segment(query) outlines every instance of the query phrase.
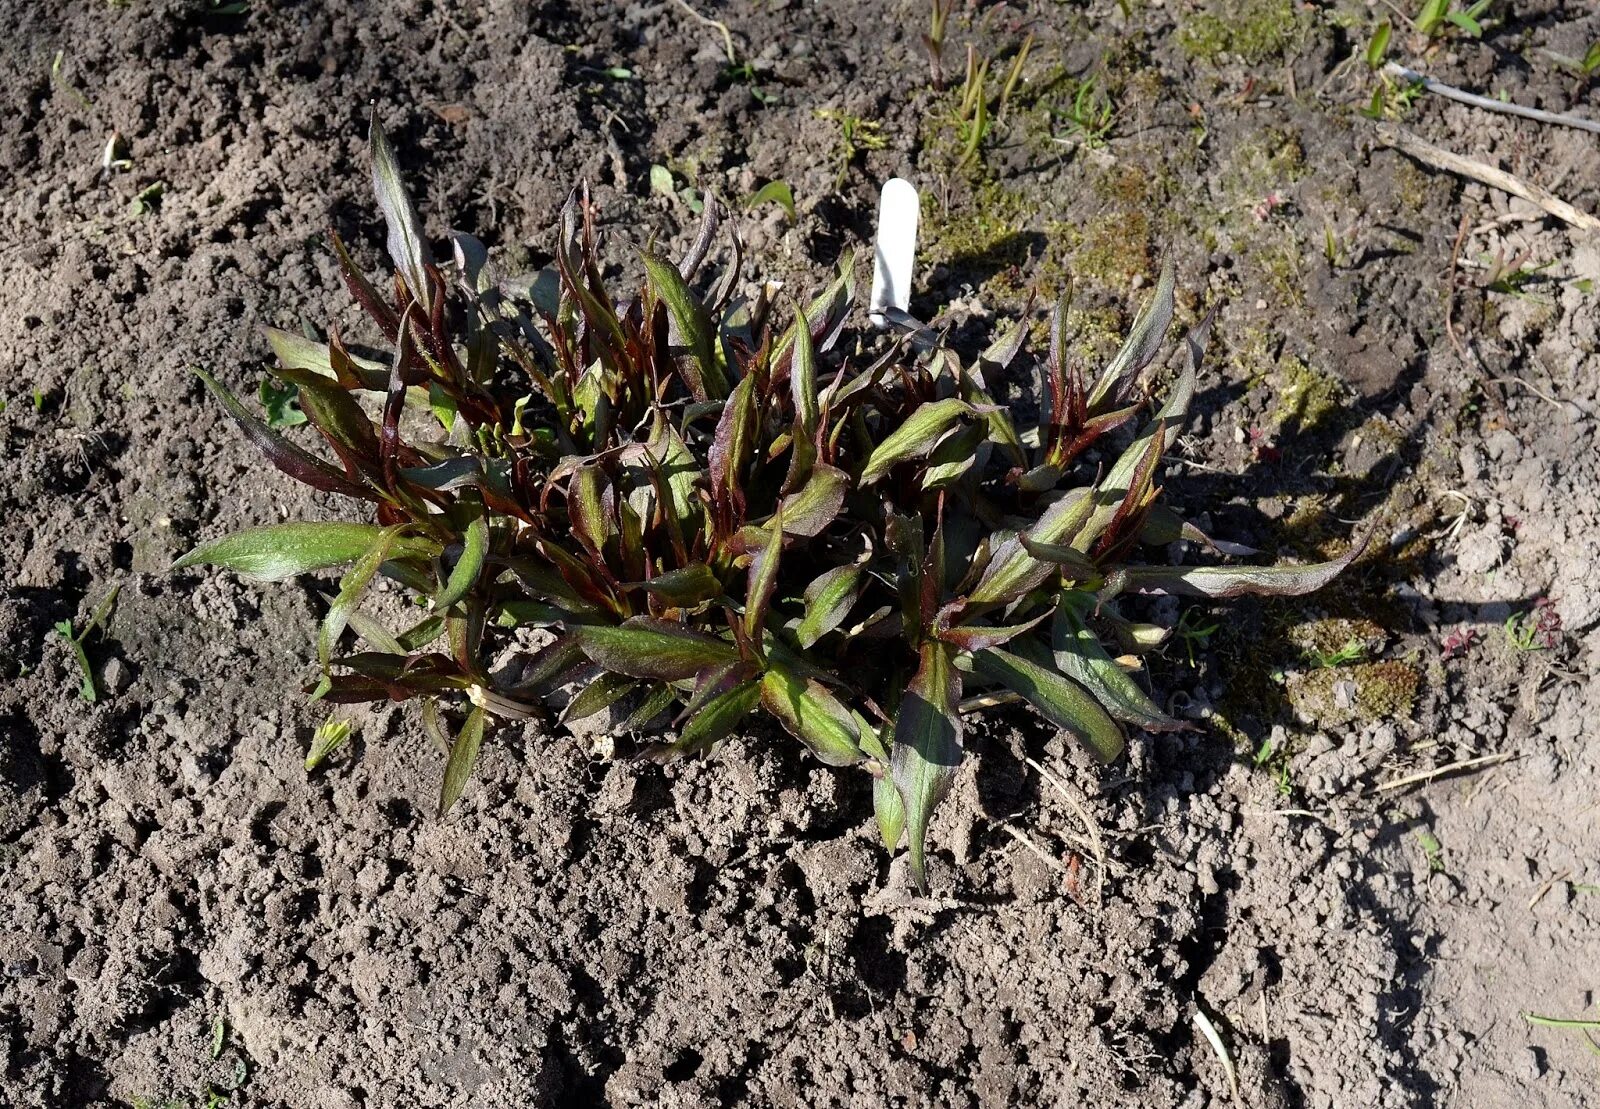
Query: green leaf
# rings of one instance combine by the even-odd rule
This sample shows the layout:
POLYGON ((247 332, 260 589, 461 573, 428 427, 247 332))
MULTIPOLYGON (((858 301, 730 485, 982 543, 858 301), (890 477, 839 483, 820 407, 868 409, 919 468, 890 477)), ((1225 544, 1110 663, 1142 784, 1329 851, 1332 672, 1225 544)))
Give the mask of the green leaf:
POLYGON ((874 811, 883 843, 890 852, 896 850, 903 836, 906 820, 905 808, 899 790, 890 776, 886 774, 874 778, 873 787, 874 811))
POLYGON ((1007 603, 1023 596, 1042 585, 1054 571, 1054 563, 1040 556, 1073 541, 1083 529, 1094 511, 1096 500, 1087 490, 1073 490, 1049 506, 1032 528, 1023 535, 1011 535, 996 545, 988 567, 968 597, 969 604, 984 606, 1007 603))
POLYGON ((812 581, 804 592, 804 613, 796 632, 801 648, 808 649, 824 636, 841 625, 860 596, 860 583, 864 568, 857 564, 849 564, 829 570, 812 581))
POLYGON ((783 539, 783 513, 781 504, 774 518, 765 543, 752 559, 749 568, 749 582, 747 590, 745 620, 745 634, 759 643, 775 586, 782 557, 783 539))
POLYGON ((792 222, 797 220, 797 211, 791 187, 783 180, 772 180, 745 199, 744 205, 747 210, 755 208, 765 203, 775 203, 781 206, 792 222))
POLYGON ((652 192, 672 199, 676 199, 676 190, 672 172, 668 167, 658 164, 652 164, 649 171, 649 183, 652 192))
POLYGON ((820 411, 817 380, 816 353, 805 311, 796 303, 795 343, 790 375, 791 392, 796 416, 797 436, 810 440, 815 436, 820 418, 820 411))
POLYGON ((1130 567, 1121 572, 1120 579, 1124 588, 1134 592, 1171 594, 1221 599, 1244 595, 1299 596, 1318 590, 1330 582, 1364 551, 1367 542, 1364 538, 1338 559, 1304 566, 1236 567, 1130 567))
POLYGON ((374 191, 387 225, 387 250, 412 295, 425 309, 430 307, 430 294, 425 268, 432 263, 432 257, 417 210, 402 180, 396 155, 374 109, 371 118, 369 137, 374 191))
POLYGON ((990 426, 985 423, 974 423, 944 438, 931 453, 921 487, 930 492, 946 487, 956 482, 972 469, 976 462, 978 448, 990 435, 990 426))
POLYGON ((451 748, 442 785, 438 812, 441 817, 448 813, 459 798, 471 774, 478 756, 486 725, 486 712, 483 707, 474 705, 468 715, 461 731, 451 748))
POLYGON ((659 684, 650 688, 646 694, 617 730, 628 734, 646 728, 670 708, 678 700, 678 693, 671 685, 659 684))
POLYGON ((82 644, 82 637, 75 635, 71 620, 62 620, 53 625, 54 630, 64 639, 72 652, 81 674, 80 697, 86 702, 92 704, 98 700, 98 692, 89 658, 82 644))
POLYGON ((919 405, 903 424, 879 443, 869 456, 861 474, 860 485, 865 486, 882 478, 896 465, 907 460, 926 456, 935 446, 944 433, 961 418, 973 411, 972 406, 956 397, 919 405))
POLYGON ((686 680, 705 668, 738 660, 738 653, 732 644, 687 629, 680 624, 648 617, 634 617, 617 626, 593 625, 574 627, 570 632, 588 657, 604 669, 637 678, 669 681, 686 680))
POLYGON ((674 265, 665 259, 648 251, 640 251, 651 290, 667 307, 677 331, 689 348, 698 367, 698 373, 686 375, 686 383, 697 401, 727 398, 730 388, 715 352, 716 329, 702 302, 696 297, 674 265))
POLYGON ((752 679, 740 683, 708 700, 690 715, 680 732, 678 740, 670 746, 671 754, 682 755, 707 751, 730 734, 747 717, 753 712, 761 697, 761 683, 752 679))
POLYGON ((1022 623, 1003 626, 995 626, 972 624, 958 625, 937 630, 937 637, 961 651, 971 652, 1001 645, 1029 631, 1051 614, 1046 611, 1022 623))
POLYGON ((383 482, 380 443, 372 422, 348 392, 336 385, 306 383, 298 388, 299 399, 310 422, 331 446, 349 470, 365 475, 377 485, 383 482))
MULTIPOLYGON (((373 524, 293 522, 247 529, 198 546, 173 564, 174 571, 204 564, 222 567, 259 581, 281 581, 303 573, 353 562, 370 550, 383 530, 373 524)), ((417 537, 407 537, 397 541, 391 552, 391 558, 432 558, 442 552, 437 542, 417 537)))
MULTIPOLYGON (((314 770, 331 754, 346 743, 352 733, 352 725, 347 721, 332 718, 318 726, 314 734, 311 747, 304 761, 304 769, 309 772, 314 770)), ((213 1049, 213 1059, 219 1053, 218 1046, 214 1040, 213 1049)))
POLYGON ((860 730, 854 718, 826 687, 814 679, 800 677, 783 665, 774 663, 763 676, 760 687, 760 700, 763 708, 777 719, 789 733, 802 742, 825 764, 838 766, 855 764, 863 757, 859 746, 860 730))
POLYGON ((1061 673, 1083 686, 1114 718, 1147 731, 1188 730, 1191 726, 1168 716, 1159 709, 1132 677, 1119 666, 1105 649, 1084 618, 1096 603, 1093 596, 1084 592, 1066 591, 1059 602, 1052 630, 1052 644, 1054 663, 1061 673))
POLYGON ((891 765, 893 781, 902 799, 912 875, 918 886, 926 890, 925 841, 931 814, 948 791, 962 757, 962 723, 957 709, 961 687, 960 675, 953 665, 954 650, 950 645, 930 639, 922 644, 918 671, 907 688, 895 720, 891 765))
POLYGON ((489 531, 488 522, 480 504, 475 506, 479 512, 467 526, 463 539, 461 555, 452 569, 443 589, 433 598, 433 609, 440 612, 446 611, 463 599, 476 584, 484 567, 489 545, 489 531))
POLYGON ((626 584, 623 588, 640 589, 662 598, 674 607, 691 608, 722 595, 722 584, 706 563, 694 562, 686 566, 660 574, 648 580, 626 584))
MULTIPOLYGON (((791 536, 813 537, 825 530, 838 516, 849 487, 849 475, 834 467, 819 463, 813 467, 811 475, 804 486, 784 499, 780 505, 784 533, 791 536)), ((771 528, 770 520, 765 526, 771 528)))
POLYGON ((976 652, 972 657, 974 671, 985 680, 1001 685, 1020 695, 1051 722, 1070 733, 1104 763, 1111 763, 1123 752, 1124 741, 1120 728, 1086 690, 1053 670, 1012 653, 995 648, 976 652))
POLYGON ((609 541, 617 535, 613 488, 599 465, 587 464, 579 468, 568 483, 567 493, 568 499, 567 509, 573 537, 579 540, 596 558, 603 558, 609 541))
POLYGON ((737 509, 742 517, 744 502, 742 476, 752 454, 752 441, 760 420, 755 395, 756 380, 754 375, 747 375, 739 381, 728 399, 718 420, 709 454, 710 472, 714 500, 721 506, 737 509))
POLYGON ((1380 23, 1366 50, 1365 59, 1370 70, 1376 70, 1382 67, 1387 54, 1392 35, 1392 26, 1390 21, 1386 20, 1380 23))
POLYGON ((618 673, 607 672, 602 674, 579 690, 568 704, 562 715, 564 720, 571 721, 583 719, 596 714, 613 704, 640 684, 634 679, 618 673))
POLYGON ((258 389, 258 398, 267 414, 267 427, 277 430, 298 426, 305 423, 307 418, 298 406, 299 388, 292 384, 279 385, 268 378, 263 378, 258 389))
POLYGON ((1175 272, 1170 258, 1164 263, 1154 294, 1139 315, 1121 349, 1100 376, 1088 398, 1088 410, 1094 412, 1105 402, 1120 396, 1133 377, 1152 361, 1159 350, 1174 315, 1175 272))
POLYGON ((331 603, 319 630, 318 641, 318 656, 324 675, 328 674, 332 652, 347 624, 351 613, 359 603, 362 595, 385 561, 389 560, 396 544, 409 524, 400 524, 384 528, 341 580, 340 591, 331 603))

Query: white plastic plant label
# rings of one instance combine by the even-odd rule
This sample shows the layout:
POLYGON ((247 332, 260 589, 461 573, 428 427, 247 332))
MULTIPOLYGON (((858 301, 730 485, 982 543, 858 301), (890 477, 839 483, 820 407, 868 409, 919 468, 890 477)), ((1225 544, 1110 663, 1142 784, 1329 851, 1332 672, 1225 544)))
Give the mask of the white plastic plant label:
POLYGON ((919 198, 916 188, 906 179, 893 178, 885 183, 881 191, 876 239, 874 272, 869 311, 872 322, 880 327, 885 325, 884 309, 893 307, 903 312, 908 309, 914 269, 919 212, 919 198))

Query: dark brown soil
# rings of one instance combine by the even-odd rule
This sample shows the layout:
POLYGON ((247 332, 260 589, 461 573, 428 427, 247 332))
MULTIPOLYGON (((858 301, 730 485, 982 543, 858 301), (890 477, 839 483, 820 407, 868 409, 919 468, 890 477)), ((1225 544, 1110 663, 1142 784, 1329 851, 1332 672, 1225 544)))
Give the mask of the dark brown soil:
MULTIPOLYGON (((1593 1020, 1600 945, 1600 754, 1586 726, 1600 711, 1600 241, 1378 146, 1363 107, 1373 83, 1358 61, 1377 17, 1353 0, 1147 0, 957 6, 943 68, 958 79, 967 43, 1005 59, 1033 32, 1026 79, 976 167, 955 168, 949 93, 930 87, 922 5, 783 0, 716 6, 757 80, 730 75, 720 34, 672 3, 107 0, 12 3, 0 87, 0 459, 0 1106, 205 1105, 213 1088, 238 1106, 821 1105, 1230 1105, 1228 1078, 1193 1020, 1202 1011, 1223 1031, 1245 1104, 1284 1106, 1575 1106, 1594 1098, 1596 1063, 1578 1032, 1528 1025, 1523 1013, 1593 1020), (1073 276, 1081 347, 1102 353, 1167 254, 1179 264, 1187 319, 1220 305, 1203 400, 1167 492, 1222 535, 1304 557, 1372 531, 1378 554, 1322 598, 1190 617, 1215 633, 1170 647, 1150 680, 1206 730, 1136 741, 1125 764, 1098 770, 1049 730, 1000 712, 972 729, 975 754, 937 825, 932 896, 920 898, 875 841, 865 786, 756 733, 711 763, 665 767, 599 758, 589 737, 501 728, 455 813, 432 817, 441 760, 400 708, 360 715, 353 747, 312 775, 300 766, 317 716, 299 698, 326 582, 262 587, 166 569, 192 543, 250 523, 338 512, 265 469, 200 394, 192 365, 253 393, 267 357, 257 324, 358 327, 321 237, 332 223, 376 269, 382 243, 362 151, 369 103, 390 123, 432 230, 479 234, 512 270, 546 263, 555 211, 576 180, 593 184, 617 265, 630 274, 628 242, 688 239, 696 220, 683 200, 650 191, 651 165, 735 201, 773 178, 793 185, 799 221, 768 205, 737 220, 760 274, 810 289, 871 231, 877 182, 903 173, 928 197, 918 315, 946 312, 961 343, 1073 276), (120 584, 109 634, 87 643, 105 696, 88 705, 56 621, 82 620, 120 584), (1116 102, 1105 141, 1087 141, 1064 117, 1089 74, 1116 102), (1518 651, 1503 624, 1549 597, 1563 626, 1550 649, 1518 651), (885 143, 839 168, 839 125, 818 108, 876 120, 885 143), (1403 775, 1488 755, 1512 756, 1427 785, 1377 790, 1403 775), (1527 281, 1486 290, 1495 259, 1526 255, 1527 281), (1101 889, 1079 804, 1106 842, 1101 889), (101 166, 114 132, 130 164, 101 166)), ((1600 39, 1593 5, 1529 0, 1474 39, 1425 44, 1397 31, 1395 56, 1444 80, 1523 103, 1600 118, 1600 83, 1584 88, 1549 60, 1600 39)), ((1398 125, 1600 211, 1600 150, 1592 136, 1420 98, 1398 125)))

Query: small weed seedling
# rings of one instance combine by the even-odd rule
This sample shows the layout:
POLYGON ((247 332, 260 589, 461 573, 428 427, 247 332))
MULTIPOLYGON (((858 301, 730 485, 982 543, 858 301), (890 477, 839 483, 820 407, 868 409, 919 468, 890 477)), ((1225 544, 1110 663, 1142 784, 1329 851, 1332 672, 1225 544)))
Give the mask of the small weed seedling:
POLYGON ((274 429, 284 429, 299 426, 306 422, 306 417, 298 405, 299 390, 296 385, 282 383, 270 377, 263 379, 258 390, 258 398, 266 414, 267 425, 274 429))
POLYGON ((1529 1025, 1578 1032, 1582 1037, 1584 1045, 1591 1054, 1600 1056, 1600 1019, 1560 1018, 1539 1015, 1528 1012, 1523 1015, 1529 1025))
POLYGON ((1586 87, 1600 75, 1600 41, 1591 44, 1581 57, 1573 57, 1549 51, 1544 52, 1550 57, 1563 69, 1578 78, 1580 89, 1586 87))
POLYGON ((697 215, 704 210, 704 202, 700 193, 693 184, 687 182, 680 188, 676 182, 676 176, 670 168, 664 165, 656 164, 650 167, 649 180, 651 191, 680 203, 697 215))
POLYGON ((1430 872, 1439 873, 1445 873, 1444 855, 1442 845, 1432 831, 1425 827, 1418 827, 1415 834, 1426 859, 1430 872))
MULTIPOLYGON (((1197 392, 1210 316, 1188 332, 1169 377, 1158 362, 1176 311, 1174 270, 1165 267, 1119 351, 1092 376, 1068 351, 1066 306, 1056 306, 1047 354, 1025 356, 1031 318, 1006 325, 983 351, 964 357, 922 329, 913 336, 862 331, 839 343, 857 309, 853 260, 811 301, 735 306, 739 253, 715 283, 700 280, 722 213, 709 201, 696 246, 678 263, 641 249, 639 286, 609 286, 587 194, 574 193, 553 238, 554 268, 521 291, 497 275, 484 245, 457 233, 452 263, 437 265, 385 134, 374 121, 370 149, 394 273, 374 284, 330 235, 345 282, 392 353, 374 360, 287 332, 268 331, 283 381, 299 386, 301 408, 338 463, 289 442, 206 373, 200 378, 273 465, 314 488, 350 499, 354 520, 276 523, 208 541, 177 561, 176 570, 208 564, 269 581, 339 567, 344 572, 318 633, 312 696, 329 704, 419 700, 425 729, 448 740, 439 811, 457 804, 495 722, 525 720, 558 703, 568 721, 610 707, 619 732, 654 736, 645 753, 659 761, 710 754, 763 714, 825 764, 865 772, 885 845, 908 844, 913 880, 924 886, 929 820, 963 764, 964 703, 1023 701, 1106 763, 1125 750, 1125 730, 1184 731, 1120 665, 1106 638, 1138 628, 1119 609, 1130 595, 1173 594, 1215 601, 1245 594, 1303 595, 1333 580, 1360 552, 1308 566, 1228 566, 1224 550, 1159 501, 1161 461, 1178 440, 1197 392), (1037 364, 1046 416, 1021 428, 988 389, 1021 358, 1037 364), (414 621, 398 631, 362 609, 370 586, 382 575, 419 601, 414 621), (1178 536, 1195 538, 1213 564, 1172 566, 1151 563, 1178 536), (1136 432, 1120 449, 1089 462, 1084 453, 1124 426, 1136 432), (537 631, 545 645, 530 652, 523 631, 537 631)), ((848 160, 876 130, 839 116, 848 160)))
POLYGON ((1430 37, 1437 37, 1449 31, 1452 27, 1473 38, 1481 37, 1483 29, 1478 20, 1489 7, 1493 0, 1479 0, 1466 6, 1459 6, 1455 0, 1425 0, 1414 24, 1419 32, 1430 37))
POLYGON ((817 109, 814 113, 817 118, 834 122, 839 127, 839 134, 834 151, 834 159, 837 169, 834 184, 835 190, 841 188, 853 163, 862 152, 887 148, 887 139, 883 133, 881 123, 833 109, 817 109))
POLYGON ((1440 643, 1442 659, 1449 660, 1463 655, 1481 640, 1481 634, 1477 628, 1465 627, 1454 630, 1443 638, 1440 643))
POLYGON ((744 200, 744 207, 749 211, 767 203, 776 203, 785 211, 791 223, 797 220, 797 211, 792 189, 787 182, 780 180, 772 180, 744 200))
POLYGON ((936 91, 944 88, 943 55, 949 18, 956 0, 930 0, 930 11, 929 30, 921 36, 924 47, 929 57, 932 83, 936 91))
POLYGON ((1067 125, 1069 139, 1087 149, 1098 149, 1106 145, 1114 126, 1116 105, 1094 76, 1086 77, 1078 86, 1071 107, 1061 113, 1067 125))
POLYGON ((1392 24, 1387 20, 1380 23, 1368 45, 1364 57, 1369 70, 1376 72, 1382 68, 1386 59, 1392 36, 1392 24))
POLYGON ((1197 653, 1203 653, 1214 633, 1219 630, 1220 623, 1205 623, 1209 616, 1196 607, 1190 607, 1183 612, 1175 629, 1176 635, 1184 643, 1188 664, 1191 669, 1199 667, 1197 653))
POLYGON ((304 769, 309 772, 315 770, 326 758, 345 744, 352 734, 352 726, 349 722, 331 717, 316 729, 310 749, 304 762, 304 769))
POLYGON ((74 656, 81 673, 80 695, 84 701, 93 704, 98 700, 98 691, 92 668, 83 644, 91 634, 97 630, 104 632, 104 626, 115 604, 120 589, 117 585, 94 610, 88 622, 81 632, 75 632, 71 619, 58 622, 52 628, 68 645, 74 656))
POLYGON ((1536 601, 1533 610, 1519 614, 1513 614, 1507 618, 1504 628, 1508 643, 1519 652, 1531 652, 1554 649, 1560 644, 1562 629, 1562 622, 1550 598, 1541 598, 1536 601))
POLYGON ((1352 638, 1336 650, 1329 652, 1314 651, 1310 653, 1310 661, 1319 669, 1335 668, 1360 661, 1366 657, 1368 649, 1367 645, 1359 639, 1352 638))
POLYGON ((1278 748, 1269 736, 1263 739, 1252 757, 1252 765, 1257 769, 1266 770, 1271 774, 1276 790, 1281 797, 1287 798, 1293 795, 1293 785, 1290 773, 1291 756, 1287 748, 1278 748))

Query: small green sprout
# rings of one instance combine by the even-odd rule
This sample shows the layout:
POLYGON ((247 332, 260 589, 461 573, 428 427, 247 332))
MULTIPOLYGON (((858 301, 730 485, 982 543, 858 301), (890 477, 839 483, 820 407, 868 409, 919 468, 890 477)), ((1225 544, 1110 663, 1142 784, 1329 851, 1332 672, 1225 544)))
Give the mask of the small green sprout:
POLYGON ((936 91, 944 88, 944 77, 942 69, 942 62, 949 16, 954 6, 955 0, 930 0, 930 11, 929 30, 922 35, 922 42, 929 57, 932 83, 936 91))
POLYGON ((692 213, 701 214, 704 202, 696 188, 691 184, 686 182, 681 189, 677 186, 675 174, 668 166, 655 164, 650 167, 649 178, 651 192, 682 202, 692 213))
POLYGON ((146 215, 159 209, 165 188, 165 183, 158 181, 144 187, 129 204, 129 213, 136 217, 146 215))
POLYGON ((1532 609, 1522 613, 1514 613, 1505 620, 1504 628, 1508 644, 1520 652, 1533 652, 1554 649, 1560 645, 1563 629, 1562 620, 1552 600, 1547 597, 1541 597, 1536 600, 1532 609))
POLYGON ((837 109, 814 109, 814 117, 836 123, 839 129, 839 135, 834 152, 834 160, 837 170, 834 185, 836 190, 842 187, 851 166, 862 152, 885 149, 888 143, 880 122, 853 115, 837 109))
POLYGON ((115 604, 120 589, 119 585, 114 587, 104 600, 95 608, 86 626, 79 632, 75 632, 71 619, 60 621, 53 625, 55 632, 66 642, 73 653, 81 673, 80 695, 85 702, 93 704, 97 701, 99 695, 91 664, 83 644, 96 629, 104 632, 104 626, 115 604))
POLYGON ((1431 37, 1442 35, 1452 26, 1474 38, 1480 38, 1484 30, 1478 20, 1489 7, 1493 0, 1479 0, 1466 7, 1457 7, 1454 0, 1424 0, 1422 8, 1414 22, 1418 31, 1431 37))
POLYGON ((1252 756, 1252 767, 1269 771, 1278 794, 1286 799, 1293 794, 1293 786, 1290 774, 1290 753, 1288 749, 1275 746, 1270 735, 1263 739, 1252 756))
POLYGON ((1428 863, 1429 871, 1437 873, 1445 873, 1445 868, 1443 850, 1442 845, 1436 836, 1427 827, 1418 827, 1416 831, 1416 837, 1428 863))
POLYGON ((331 718, 315 729, 311 747, 304 761, 304 769, 309 772, 314 770, 330 755, 342 747, 349 740, 354 727, 347 721, 335 718, 331 718))
POLYGON ((226 1045, 228 1028, 226 1017, 219 1013, 213 1021, 210 1045, 210 1055, 213 1060, 219 1059, 226 1045))
POLYGON ((1381 69, 1386 58, 1392 35, 1392 24, 1386 20, 1379 25, 1365 52, 1366 63, 1369 69, 1375 71, 1381 69))
POLYGON ((1529 1025, 1577 1032, 1582 1036, 1585 1048, 1592 1054, 1600 1057, 1600 1019, 1568 1018, 1557 1018, 1525 1012, 1523 1017, 1529 1025))
POLYGON ((1205 623, 1207 617, 1198 607, 1190 607, 1183 612, 1177 625, 1174 630, 1185 646, 1188 664, 1191 669, 1198 667, 1197 649, 1203 653, 1213 634, 1219 630, 1220 623, 1205 623))
POLYGON ((1332 652, 1312 651, 1309 658, 1317 668, 1324 669, 1335 668, 1360 661, 1367 655, 1368 647, 1361 639, 1353 638, 1332 652))
POLYGON ((258 398, 266 413, 267 426, 274 429, 286 429, 304 424, 307 418, 299 406, 299 387, 292 383, 281 383, 269 377, 263 379, 258 390, 258 398))
POLYGON ((1063 112, 1070 136, 1079 144, 1088 149, 1097 149, 1105 146, 1114 126, 1116 107, 1109 94, 1094 76, 1089 76, 1078 85, 1071 108, 1063 112))
POLYGON ((50 69, 50 79, 52 84, 72 98, 85 110, 93 110, 93 105, 89 98, 72 84, 64 75, 65 54, 63 50, 58 49, 53 57, 50 69))
POLYGON ((744 200, 744 206, 748 211, 766 203, 776 203, 785 211, 791 222, 797 221, 797 211, 791 186, 787 182, 780 180, 772 180, 744 200))

